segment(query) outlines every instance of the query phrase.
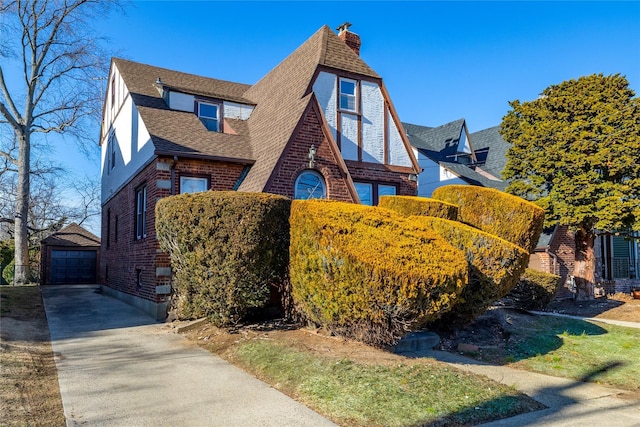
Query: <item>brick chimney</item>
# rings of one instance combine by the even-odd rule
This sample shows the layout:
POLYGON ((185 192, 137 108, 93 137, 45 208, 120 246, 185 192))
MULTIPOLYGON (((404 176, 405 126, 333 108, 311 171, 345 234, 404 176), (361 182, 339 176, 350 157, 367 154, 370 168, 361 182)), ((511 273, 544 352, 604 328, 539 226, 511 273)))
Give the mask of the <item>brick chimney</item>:
POLYGON ((360 35, 356 34, 349 31, 349 27, 353 24, 346 22, 337 28, 339 38, 341 39, 359 56, 361 44, 360 35))

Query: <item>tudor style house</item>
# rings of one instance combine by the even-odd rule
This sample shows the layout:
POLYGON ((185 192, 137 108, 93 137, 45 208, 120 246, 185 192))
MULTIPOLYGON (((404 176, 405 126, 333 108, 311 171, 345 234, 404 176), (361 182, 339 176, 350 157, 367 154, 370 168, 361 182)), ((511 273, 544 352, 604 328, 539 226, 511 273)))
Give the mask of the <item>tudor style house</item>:
POLYGON ((417 195, 417 176, 421 170, 381 77, 359 57, 360 38, 343 24, 337 35, 325 25, 257 83, 250 85, 213 79, 119 59, 112 60, 104 108, 100 142, 102 150, 102 242, 99 274, 105 291, 142 309, 158 319, 165 319, 171 287, 171 270, 168 256, 160 250, 155 235, 154 206, 160 198, 180 193, 213 190, 230 190, 274 193, 293 198, 322 198, 375 205, 381 195, 417 195))

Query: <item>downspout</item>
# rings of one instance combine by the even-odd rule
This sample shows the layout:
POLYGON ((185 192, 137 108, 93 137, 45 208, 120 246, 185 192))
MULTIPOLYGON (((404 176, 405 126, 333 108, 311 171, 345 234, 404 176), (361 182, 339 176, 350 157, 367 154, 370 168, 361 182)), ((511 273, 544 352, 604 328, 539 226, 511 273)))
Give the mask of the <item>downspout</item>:
POLYGON ((171 176, 170 180, 171 182, 171 195, 175 195, 175 168, 177 164, 178 160, 178 156, 176 155, 175 155, 172 162, 170 168, 171 176))

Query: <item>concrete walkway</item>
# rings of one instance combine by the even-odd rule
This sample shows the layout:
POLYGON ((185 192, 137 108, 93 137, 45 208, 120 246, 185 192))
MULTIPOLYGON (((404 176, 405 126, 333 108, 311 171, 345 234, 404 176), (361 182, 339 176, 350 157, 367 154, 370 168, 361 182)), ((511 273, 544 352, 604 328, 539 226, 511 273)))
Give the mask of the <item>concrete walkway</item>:
POLYGON ((170 332, 166 325, 158 323, 140 311, 120 301, 100 294, 98 286, 51 286, 41 288, 51 335, 67 426, 268 426, 331 426, 335 425, 302 405, 216 356, 190 343, 185 338, 170 332))
POLYGON ((504 426, 587 427, 595 426, 618 427, 633 427, 640 426, 640 394, 601 386, 593 383, 581 382, 524 371, 502 366, 491 365, 462 356, 442 351, 427 350, 417 352, 401 353, 411 357, 427 357, 448 363, 462 370, 485 376, 503 384, 511 386, 545 405, 546 409, 484 424, 483 427, 500 427, 504 426))
POLYGON ((594 322, 599 322, 607 324, 640 329, 640 322, 623 321, 611 319, 599 318, 593 318, 577 316, 563 314, 551 312, 533 311, 531 312, 538 315, 552 316, 568 318, 578 320, 594 322))

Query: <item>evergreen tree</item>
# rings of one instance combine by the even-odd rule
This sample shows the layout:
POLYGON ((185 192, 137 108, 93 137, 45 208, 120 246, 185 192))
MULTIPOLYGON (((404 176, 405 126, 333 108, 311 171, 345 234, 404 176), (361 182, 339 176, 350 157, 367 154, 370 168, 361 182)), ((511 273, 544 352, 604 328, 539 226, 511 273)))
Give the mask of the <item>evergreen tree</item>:
POLYGON ((536 100, 530 102, 510 101, 511 109, 503 119, 501 129, 502 138, 512 145, 507 152, 507 164, 502 176, 510 183, 506 191, 537 203, 546 210, 546 225, 568 225, 575 234, 576 249, 574 273, 579 299, 592 299, 595 279, 595 258, 594 247, 596 230, 624 232, 640 229, 640 102, 624 76, 595 74, 547 87, 536 100))

